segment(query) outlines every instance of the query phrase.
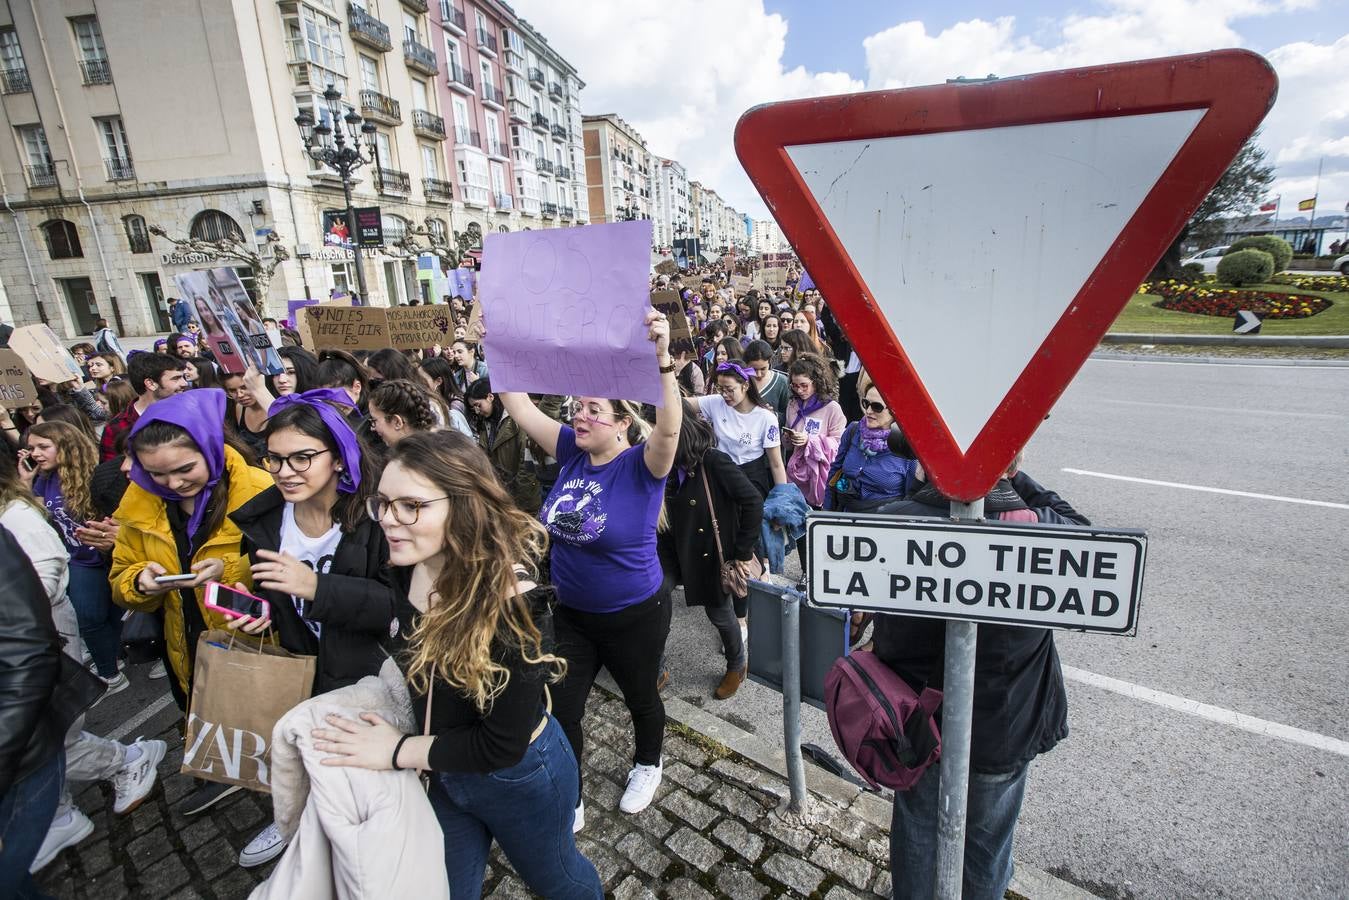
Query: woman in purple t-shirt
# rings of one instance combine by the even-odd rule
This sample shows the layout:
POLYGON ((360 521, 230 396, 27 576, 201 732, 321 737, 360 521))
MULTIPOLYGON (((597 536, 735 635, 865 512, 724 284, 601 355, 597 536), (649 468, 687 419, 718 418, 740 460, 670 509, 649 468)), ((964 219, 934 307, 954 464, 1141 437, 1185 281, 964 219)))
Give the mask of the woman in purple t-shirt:
MULTIPOLYGON (((665 713, 656 683, 670 621, 670 604, 656 550, 656 532, 667 476, 672 466, 681 424, 681 404, 669 348, 669 326, 665 316, 653 310, 647 313, 648 337, 655 344, 664 397, 652 431, 627 401, 581 396, 572 428, 560 424, 538 409, 525 393, 498 394, 508 414, 559 466, 559 475, 539 514, 551 537, 551 572, 559 603, 554 616, 558 654, 568 661, 567 675, 554 691, 554 711, 580 763, 583 747, 582 719, 588 695, 600 668, 607 668, 620 688, 634 723, 636 750, 619 809, 634 815, 650 803, 660 782, 665 713)), ((575 830, 582 828, 585 816, 578 791, 575 830)))

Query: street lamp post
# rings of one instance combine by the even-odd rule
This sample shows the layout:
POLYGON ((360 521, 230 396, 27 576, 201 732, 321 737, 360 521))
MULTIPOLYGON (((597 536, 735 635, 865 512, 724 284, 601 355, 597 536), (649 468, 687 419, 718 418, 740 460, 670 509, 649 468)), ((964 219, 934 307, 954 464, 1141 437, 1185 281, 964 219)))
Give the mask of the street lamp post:
POLYGON ((353 254, 360 304, 369 303, 361 254, 361 249, 351 197, 352 172, 377 160, 376 127, 351 109, 342 115, 341 94, 330 83, 323 94, 329 116, 316 123, 309 113, 302 112, 295 117, 306 151, 311 158, 322 163, 339 175, 343 188, 348 234, 353 254), (360 135, 366 138, 365 148, 361 144, 360 135), (340 118, 346 125, 345 131, 338 122, 340 118))

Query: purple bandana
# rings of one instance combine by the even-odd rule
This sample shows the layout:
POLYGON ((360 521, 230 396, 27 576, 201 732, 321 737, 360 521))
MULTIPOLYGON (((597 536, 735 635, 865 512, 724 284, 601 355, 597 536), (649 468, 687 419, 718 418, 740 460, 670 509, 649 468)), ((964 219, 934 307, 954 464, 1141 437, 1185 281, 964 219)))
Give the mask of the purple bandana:
POLYGON ((187 433, 205 459, 208 471, 208 482, 195 499, 193 510, 186 526, 190 545, 211 501, 212 493, 225 471, 223 423, 225 419, 226 397, 222 389, 192 389, 152 403, 132 427, 127 444, 127 451, 132 460, 130 480, 152 494, 166 500, 178 502, 185 498, 158 484, 142 467, 134 451, 134 437, 150 423, 160 421, 177 426, 187 433))
POLYGON ((736 374, 747 381, 754 379, 756 374, 753 369, 728 360, 717 365, 716 370, 716 374, 736 374))
POLYGON ((808 401, 802 402, 798 399, 798 413, 791 427, 795 431, 798 425, 812 413, 820 409, 825 405, 825 401, 817 394, 812 394, 808 401))
POLYGON ((875 429, 869 428, 863 423, 859 423, 859 438, 863 448, 871 454, 875 454, 888 449, 888 441, 891 430, 889 426, 875 429))
POLYGON ((291 405, 302 404, 314 408, 327 428, 338 446, 344 469, 338 480, 337 490, 341 493, 354 493, 361 483, 361 451, 358 437, 343 414, 331 404, 338 403, 354 408, 355 403, 345 389, 335 388, 320 388, 297 394, 287 395, 274 400, 269 410, 270 416, 291 405))

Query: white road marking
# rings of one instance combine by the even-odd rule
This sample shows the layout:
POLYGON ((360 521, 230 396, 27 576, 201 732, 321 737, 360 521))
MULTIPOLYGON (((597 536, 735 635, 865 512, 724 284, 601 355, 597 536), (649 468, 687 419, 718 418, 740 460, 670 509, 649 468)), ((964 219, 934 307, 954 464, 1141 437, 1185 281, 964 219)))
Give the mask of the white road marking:
POLYGON ((1098 398, 1096 402, 1136 406, 1165 408, 1183 410, 1209 411, 1230 414, 1246 414, 1270 416, 1286 416, 1325 419, 1342 419, 1346 416, 1339 414, 1298 412, 1292 411, 1204 406, 1106 398, 1098 398))
POLYGON ((1349 757, 1349 742, 1325 735, 1278 723, 1149 688, 1126 681, 1063 665, 1062 670, 1065 678, 1217 723, 1237 728, 1261 735, 1349 757))
POLYGON ((1145 365, 1213 366, 1243 366, 1274 369, 1294 369, 1302 371, 1342 371, 1349 370, 1349 365, 1320 365, 1312 366, 1304 365, 1268 364, 1255 359, 1234 358, 1232 362, 1129 359, 1116 359, 1092 355, 1088 361, 1122 364, 1145 365))
POLYGON ((1174 482, 1096 472, 1064 467, 1061 471, 1072 474, 1172 488, 1176 488, 1227 495, 1292 503, 1337 509, 1349 510, 1349 503, 1345 503, 1297 498, 1174 482))
MULTIPOLYGON (((110 740, 118 741, 130 734, 162 710, 174 702, 171 693, 166 693, 105 737, 110 740)), ((173 677, 171 672, 169 677, 173 677)))

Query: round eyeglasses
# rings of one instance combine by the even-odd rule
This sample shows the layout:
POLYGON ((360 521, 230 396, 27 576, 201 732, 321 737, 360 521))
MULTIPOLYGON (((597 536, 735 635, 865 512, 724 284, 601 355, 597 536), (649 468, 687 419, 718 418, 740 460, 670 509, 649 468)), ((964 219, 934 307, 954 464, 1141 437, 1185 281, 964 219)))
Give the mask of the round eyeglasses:
POLYGON ((303 451, 287 455, 277 455, 269 454, 262 457, 260 462, 264 469, 272 474, 279 474, 283 465, 289 465, 292 471, 298 474, 309 470, 315 457, 332 451, 326 449, 314 451, 303 451))
POLYGON ((421 508, 431 503, 449 499, 447 496, 425 500, 406 498, 397 498, 391 499, 376 495, 366 499, 366 512, 375 523, 382 523, 387 512, 392 511, 394 522, 401 525, 414 525, 418 520, 421 508))

